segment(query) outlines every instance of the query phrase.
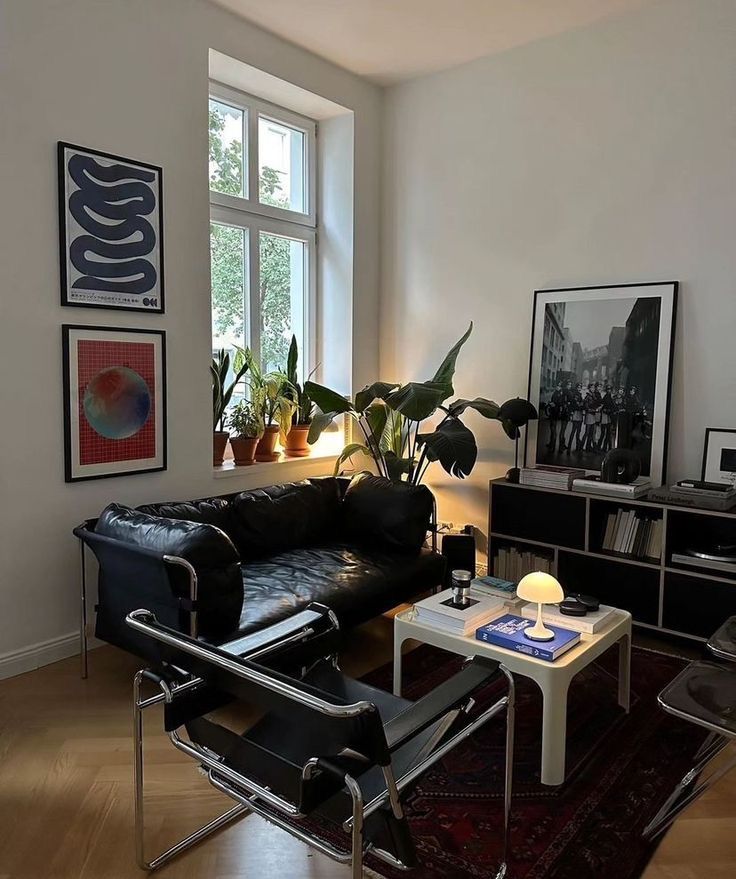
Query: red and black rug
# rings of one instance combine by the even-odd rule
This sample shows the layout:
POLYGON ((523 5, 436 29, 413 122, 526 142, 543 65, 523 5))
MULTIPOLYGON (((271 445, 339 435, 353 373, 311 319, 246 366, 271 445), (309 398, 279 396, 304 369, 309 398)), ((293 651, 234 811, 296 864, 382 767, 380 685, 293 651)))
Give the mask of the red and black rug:
MULTIPOLYGON (((632 657, 632 707, 628 716, 616 705, 615 650, 579 675, 570 687, 568 707, 567 780, 560 788, 544 787, 539 782, 541 716, 541 697, 533 682, 517 678, 517 723, 511 853, 508 876, 516 879, 634 879, 641 875, 657 844, 643 841, 641 831, 691 763, 705 735, 696 728, 668 717, 657 707, 656 694, 684 667, 684 660, 635 647, 632 657)), ((422 866, 410 874, 390 870, 380 862, 368 859, 369 866, 380 875, 394 879, 408 874, 421 879, 482 879, 495 875, 501 849, 504 737, 503 722, 491 721, 427 773, 406 804, 422 866)), ((404 696, 417 699, 459 669, 459 658, 425 645, 404 657, 404 696)), ((391 668, 386 665, 365 678, 385 690, 391 687, 391 668)), ((478 700, 480 708, 494 697, 490 687, 478 700)))

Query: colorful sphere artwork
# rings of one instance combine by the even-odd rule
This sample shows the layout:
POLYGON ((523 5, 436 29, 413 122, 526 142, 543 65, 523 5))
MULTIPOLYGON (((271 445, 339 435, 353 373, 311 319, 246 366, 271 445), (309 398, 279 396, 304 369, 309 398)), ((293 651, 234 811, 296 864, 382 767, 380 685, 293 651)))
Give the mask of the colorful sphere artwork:
POLYGON ((108 439, 121 440, 131 437, 139 432, 148 419, 151 409, 151 393, 145 380, 135 371, 126 367, 110 367, 99 372, 91 379, 84 393, 83 408, 88 422, 97 433, 108 439))

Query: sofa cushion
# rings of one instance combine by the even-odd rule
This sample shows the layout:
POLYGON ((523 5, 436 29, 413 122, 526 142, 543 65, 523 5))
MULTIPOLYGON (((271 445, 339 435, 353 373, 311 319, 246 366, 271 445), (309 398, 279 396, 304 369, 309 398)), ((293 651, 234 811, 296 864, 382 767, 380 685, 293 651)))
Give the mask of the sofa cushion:
POLYGON ((166 502, 142 505, 136 508, 141 512, 153 516, 179 520, 184 520, 202 524, 209 524, 221 529, 229 534, 231 509, 229 502, 223 498, 215 497, 200 500, 177 502, 166 502))
POLYGON ((334 542, 337 516, 340 505, 337 481, 333 477, 274 486, 243 492, 232 500, 232 526, 231 535, 243 559, 248 560, 267 557, 283 551, 325 542, 334 542))
MULTIPOLYGON (((224 531, 210 524, 152 515, 112 502, 101 514, 95 527, 96 533, 152 550, 183 558, 195 568, 198 582, 198 623, 200 633, 208 638, 230 631, 237 623, 243 602, 243 587, 238 552, 230 539, 224 531)), ((183 569, 172 567, 169 572, 172 584, 178 595, 185 598, 188 594, 188 577, 183 569)))
POLYGON ((342 523, 344 536, 347 541, 359 546, 371 547, 384 551, 417 553, 423 544, 432 519, 433 505, 433 496, 425 485, 414 486, 403 483, 395 483, 381 477, 365 473, 356 475, 348 486, 343 503, 342 523))
POLYGON ((324 547, 304 547, 281 553, 272 557, 242 565, 244 597, 238 632, 243 634, 274 623, 303 608, 312 601, 323 603, 335 611, 343 629, 360 624, 407 600, 440 584, 444 576, 445 558, 426 549, 412 555, 370 551, 352 547, 335 545, 324 547))

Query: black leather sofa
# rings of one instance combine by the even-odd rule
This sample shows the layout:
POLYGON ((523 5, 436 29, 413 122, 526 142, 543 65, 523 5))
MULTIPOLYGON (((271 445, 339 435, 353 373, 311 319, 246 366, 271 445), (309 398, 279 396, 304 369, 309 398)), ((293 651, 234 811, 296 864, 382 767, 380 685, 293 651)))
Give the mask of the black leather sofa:
POLYGON ((332 609, 342 629, 350 628, 440 585, 444 576, 444 558, 424 543, 434 521, 434 498, 427 487, 394 483, 366 473, 352 479, 324 478, 190 501, 149 504, 133 509, 113 502, 101 514, 73 531, 94 552, 100 566, 96 637, 150 659, 146 641, 124 623, 127 614, 141 607, 154 612, 161 623, 214 644, 229 642, 263 627, 277 623, 316 601, 332 609))

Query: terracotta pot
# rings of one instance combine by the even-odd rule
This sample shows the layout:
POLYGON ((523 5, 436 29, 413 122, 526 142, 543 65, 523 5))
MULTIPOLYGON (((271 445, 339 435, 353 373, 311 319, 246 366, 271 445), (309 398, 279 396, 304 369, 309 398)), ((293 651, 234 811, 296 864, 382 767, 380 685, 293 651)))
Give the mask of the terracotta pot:
POLYGON ((309 425, 300 424, 292 425, 286 437, 286 442, 284 448, 285 455, 289 457, 304 457, 309 455, 311 451, 307 442, 307 437, 310 429, 309 425))
POLYGON ((279 429, 278 425, 269 425, 265 427, 265 432, 258 442, 256 449, 255 459, 259 462, 272 462, 279 460, 279 453, 274 450, 279 436, 279 429))
POLYGON ((229 433, 225 431, 215 431, 213 434, 213 466, 220 466, 223 464, 225 451, 229 437, 229 433))
POLYGON ((259 442, 259 437, 243 437, 238 436, 230 438, 230 442, 234 457, 234 462, 236 466, 240 466, 251 465, 255 463, 256 448, 259 442))

